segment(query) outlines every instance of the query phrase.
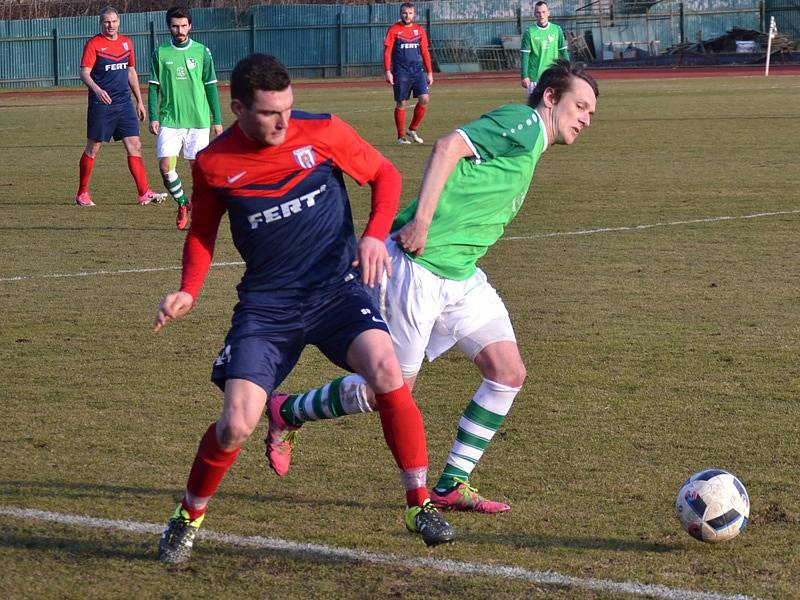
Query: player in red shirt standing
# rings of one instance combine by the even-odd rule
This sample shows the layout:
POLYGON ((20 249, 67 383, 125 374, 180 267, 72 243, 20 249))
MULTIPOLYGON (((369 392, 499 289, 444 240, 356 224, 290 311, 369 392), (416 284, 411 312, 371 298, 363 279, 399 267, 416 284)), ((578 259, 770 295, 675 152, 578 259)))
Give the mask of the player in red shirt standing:
POLYGON ((396 104, 394 115, 397 132, 397 144, 423 143, 423 139, 417 134, 417 129, 423 119, 429 103, 429 86, 433 84, 432 62, 429 51, 429 42, 425 30, 414 22, 415 8, 413 3, 407 2, 401 5, 400 11, 401 19, 388 29, 384 44, 384 57, 385 79, 393 88, 396 104), (405 126, 405 113, 408 100, 412 93, 417 100, 407 134, 405 126))
POLYGON ((80 206, 94 206, 88 187, 95 159, 103 143, 111 139, 123 141, 128 157, 128 166, 136 184, 139 204, 144 205, 154 202, 161 202, 167 195, 153 192, 149 186, 145 167, 141 157, 141 147, 139 123, 146 115, 136 71, 133 43, 129 38, 118 33, 120 21, 116 8, 106 7, 99 16, 101 33, 90 39, 85 45, 80 64, 80 80, 89 88, 87 118, 87 142, 79 164, 79 187, 74 201, 80 206), (130 94, 132 90, 135 99, 136 110, 131 103, 130 94))
MULTIPOLYGON (((270 420, 268 436, 277 443, 293 434, 268 396, 294 368, 305 346, 313 343, 331 362, 363 376, 374 388, 384 437, 399 467, 408 507, 405 514, 405 526, 431 546, 452 541, 456 533, 430 502, 426 481, 428 461, 422 417, 402 376, 387 326, 363 285, 374 286, 390 261, 384 243, 399 201, 401 178, 394 166, 344 122, 331 114, 313 114, 293 109, 293 93, 287 69, 274 57, 257 53, 239 62, 231 74, 231 108, 238 121, 197 155, 193 168, 193 216, 184 247, 181 289, 164 297, 153 325, 154 331, 191 311, 210 266, 219 225, 227 211, 233 241, 247 267, 237 290, 239 298, 225 343, 212 368, 212 381, 225 392, 222 413, 202 437, 188 480, 185 495, 171 517, 159 543, 159 559, 172 563, 187 561, 208 503, 267 408, 270 420), (357 243, 343 173, 372 189, 372 211, 362 238, 357 243)), ((356 406, 338 406, 339 416, 363 412, 356 406)))

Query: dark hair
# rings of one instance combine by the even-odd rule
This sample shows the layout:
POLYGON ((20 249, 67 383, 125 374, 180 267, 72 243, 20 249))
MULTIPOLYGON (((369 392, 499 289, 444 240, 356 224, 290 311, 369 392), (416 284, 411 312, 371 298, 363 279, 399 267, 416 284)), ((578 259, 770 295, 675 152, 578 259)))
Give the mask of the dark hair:
POLYGON ((543 72, 528 100, 528 105, 535 109, 539 104, 547 88, 554 88, 554 101, 558 102, 562 94, 570 89, 573 78, 578 78, 587 82, 591 87, 596 98, 600 96, 597 84, 593 77, 585 71, 585 64, 580 62, 571 62, 563 59, 559 59, 543 72))
POLYGON ((189 9, 184 7, 172 7, 167 10, 166 15, 166 24, 170 27, 172 18, 187 18, 190 25, 192 21, 191 13, 189 9))
POLYGON ((544 5, 549 7, 547 2, 543 0, 539 0, 539 1, 535 3, 534 7, 538 7, 544 5))
POLYGON ((407 8, 415 9, 415 5, 411 2, 405 2, 401 4, 400 8, 401 10, 407 8))
POLYGON ((272 91, 281 91, 287 88, 292 83, 287 69, 275 56, 264 54, 253 54, 239 61, 232 71, 230 82, 231 98, 239 100, 249 109, 252 105, 255 90, 272 91))

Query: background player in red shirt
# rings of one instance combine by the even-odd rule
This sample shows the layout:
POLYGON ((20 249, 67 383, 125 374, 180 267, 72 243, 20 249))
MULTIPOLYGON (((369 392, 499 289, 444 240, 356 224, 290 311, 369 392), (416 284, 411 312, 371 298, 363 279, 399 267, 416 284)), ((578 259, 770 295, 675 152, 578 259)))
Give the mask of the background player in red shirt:
POLYGON ((433 84, 433 76, 428 37, 424 29, 414 22, 415 8, 413 3, 407 2, 402 4, 400 9, 401 19, 388 29, 384 44, 384 64, 386 80, 393 88, 396 105, 394 112, 398 144, 423 143, 423 139, 416 132, 425 114, 429 100, 429 86, 433 84), (405 127, 405 112, 408 100, 412 93, 418 99, 407 134, 405 127))
MULTIPOLYGON (((330 114, 313 114, 293 110, 293 94, 287 69, 272 56, 257 54, 238 62, 231 76, 231 108, 238 121, 197 155, 193 168, 193 216, 184 247, 181 289, 164 297, 153 325, 154 331, 190 312, 209 268, 219 224, 227 211, 233 240, 247 267, 237 290, 239 298, 224 346, 212 367, 212 380, 225 392, 221 417, 208 428, 200 443, 183 498, 170 519, 159 544, 159 559, 172 563, 186 561, 210 499, 259 421, 266 405, 269 409, 269 438, 279 445, 292 434, 268 396, 294 368, 306 344, 314 344, 335 364, 360 374, 374 387, 384 437, 398 465, 406 493, 405 527, 420 534, 429 546, 454 540, 455 531, 430 503, 426 482, 428 461, 422 417, 403 378, 385 323, 363 285, 374 286, 389 263, 385 242, 399 200, 401 179, 394 166, 344 122, 330 114), (372 188, 372 210, 364 233, 357 243, 343 173, 372 188)), ((362 412, 356 406, 343 414, 362 412)))
POLYGON ((80 80, 89 88, 87 118, 87 142, 79 164, 79 186, 75 201, 80 206, 94 206, 88 187, 95 159, 104 141, 122 140, 128 155, 128 167, 135 181, 140 205, 163 201, 166 195, 153 192, 148 185, 146 171, 141 156, 141 147, 139 123, 146 116, 135 66, 134 46, 130 39, 118 33, 120 21, 116 8, 106 7, 99 16, 101 33, 90 39, 84 47, 80 65, 80 80), (131 105, 130 94, 132 90, 135 99, 136 109, 131 105))

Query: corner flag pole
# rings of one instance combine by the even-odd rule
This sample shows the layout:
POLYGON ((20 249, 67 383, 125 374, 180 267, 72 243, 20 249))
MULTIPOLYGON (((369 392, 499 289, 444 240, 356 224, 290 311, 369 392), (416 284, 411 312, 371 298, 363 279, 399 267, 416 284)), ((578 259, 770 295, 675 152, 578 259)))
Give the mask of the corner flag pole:
POLYGON ((767 50, 765 72, 765 77, 769 75, 769 68, 770 64, 771 54, 772 41, 775 36, 777 32, 776 22, 773 15, 770 19, 770 24, 769 29, 767 50))

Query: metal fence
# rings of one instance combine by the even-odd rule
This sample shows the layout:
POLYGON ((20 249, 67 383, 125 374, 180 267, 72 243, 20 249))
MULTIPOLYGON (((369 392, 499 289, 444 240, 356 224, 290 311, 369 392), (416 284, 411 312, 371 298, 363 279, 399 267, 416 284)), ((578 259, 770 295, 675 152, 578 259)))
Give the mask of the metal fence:
MULTIPOLYGON (((239 58, 255 51, 278 55, 296 77, 367 76, 382 73, 383 40, 387 28, 398 19, 400 4, 324 5, 258 5, 239 15, 231 9, 194 9, 192 38, 212 48, 219 77, 225 80, 239 58)), ((704 36, 720 35, 733 26, 763 30, 767 14, 775 14, 781 31, 790 26, 800 28, 800 0, 664 0, 647 8, 642 14, 625 14, 620 5, 635 0, 550 0, 552 19, 575 38, 592 42, 587 45, 596 57, 602 60, 604 47, 613 51, 633 45, 646 52, 659 51, 700 33, 704 36)), ((459 0, 451 2, 417 2, 418 20, 427 28, 435 58, 440 67, 463 70, 519 69, 518 50, 502 47, 502 39, 518 36, 534 22, 532 0, 459 0)), ((84 42, 99 30, 96 16, 22 21, 0 21, 0 87, 78 85, 79 61, 84 42)), ((150 57, 155 47, 169 39, 163 11, 122 15, 121 31, 135 42, 137 71, 144 80, 150 72, 150 57)))

